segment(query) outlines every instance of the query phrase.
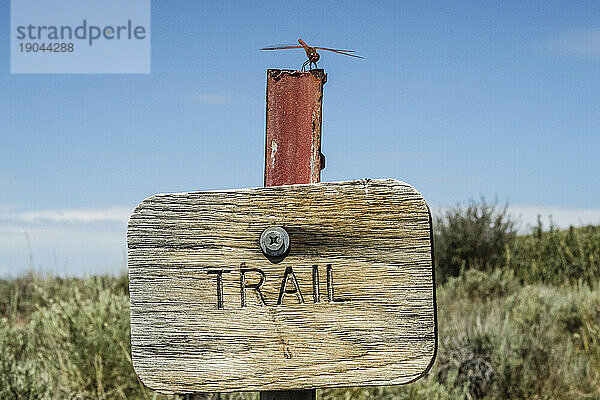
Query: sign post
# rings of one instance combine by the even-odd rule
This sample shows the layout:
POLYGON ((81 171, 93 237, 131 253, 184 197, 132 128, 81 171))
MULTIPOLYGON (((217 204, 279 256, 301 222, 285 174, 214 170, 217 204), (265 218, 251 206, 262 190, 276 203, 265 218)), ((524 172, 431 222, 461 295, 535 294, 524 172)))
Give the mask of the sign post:
MULTIPOLYGON (((295 184, 316 183, 320 182, 320 172, 324 167, 324 157, 321 152, 321 133, 323 86, 326 81, 326 75, 323 70, 312 70, 308 72, 286 71, 271 69, 267 71, 266 128, 265 164, 264 179, 265 186, 273 186, 295 184)), ((260 393, 260 400, 316 400, 316 389, 284 391, 264 391, 260 393)))
POLYGON ((267 74, 267 120, 264 188, 152 195, 137 206, 128 223, 128 255, 131 309, 132 361, 137 374, 146 385, 162 393, 260 391, 262 400, 314 400, 316 388, 410 383, 425 374, 433 363, 437 346, 437 331, 433 272, 431 212, 422 196, 412 186, 394 179, 360 180, 318 184, 324 160, 320 152, 322 92, 326 74, 319 70, 307 72, 269 70, 267 74))

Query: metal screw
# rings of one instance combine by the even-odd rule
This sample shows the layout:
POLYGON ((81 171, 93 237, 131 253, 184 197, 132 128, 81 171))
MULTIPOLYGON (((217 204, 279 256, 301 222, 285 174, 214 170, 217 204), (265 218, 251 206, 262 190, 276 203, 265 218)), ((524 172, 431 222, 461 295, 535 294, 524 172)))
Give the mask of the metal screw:
POLYGON ((267 229, 260 235, 260 246, 264 254, 271 257, 276 257, 280 256, 284 254, 288 251, 290 243, 289 236, 283 228, 279 227, 272 227, 267 229))

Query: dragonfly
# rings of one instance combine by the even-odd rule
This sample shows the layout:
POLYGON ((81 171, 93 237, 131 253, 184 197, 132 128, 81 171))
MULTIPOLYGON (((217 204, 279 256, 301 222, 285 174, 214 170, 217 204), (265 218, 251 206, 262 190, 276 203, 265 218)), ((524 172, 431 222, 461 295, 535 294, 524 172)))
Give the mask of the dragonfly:
POLYGON ((312 47, 306 44, 302 39, 298 39, 298 42, 300 45, 291 44, 287 45, 283 45, 269 46, 259 49, 262 50, 276 50, 291 49, 302 48, 305 50, 308 60, 302 64, 302 71, 304 71, 307 65, 311 70, 314 63, 315 69, 317 66, 317 62, 320 58, 320 56, 316 49, 325 50, 348 56, 362 59, 364 57, 354 54, 350 54, 355 52, 352 50, 345 50, 328 48, 315 46, 316 47, 312 47))

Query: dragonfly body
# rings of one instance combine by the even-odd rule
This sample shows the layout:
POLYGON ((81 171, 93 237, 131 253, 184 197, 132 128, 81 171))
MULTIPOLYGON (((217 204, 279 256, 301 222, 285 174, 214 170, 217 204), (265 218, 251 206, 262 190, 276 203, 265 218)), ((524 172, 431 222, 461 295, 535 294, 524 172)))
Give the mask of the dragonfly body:
POLYGON ((358 58, 364 58, 355 54, 349 54, 355 52, 351 50, 343 50, 320 47, 312 47, 306 44, 302 39, 298 39, 298 43, 301 45, 290 45, 270 46, 260 49, 263 50, 279 50, 288 49, 303 48, 305 51, 308 59, 303 63, 302 68, 303 72, 307 64, 311 70, 313 63, 316 69, 317 65, 317 61, 319 61, 320 57, 319 52, 318 54, 317 49, 321 50, 325 50, 348 56, 358 58))
MULTIPOLYGON (((308 60, 312 67, 312 63, 314 63, 316 68, 316 64, 319 59, 320 59, 320 55, 319 54, 314 47, 311 47, 306 44, 302 39, 298 39, 298 43, 299 42, 305 50, 308 60)), ((305 65, 302 66, 305 67, 305 65)))

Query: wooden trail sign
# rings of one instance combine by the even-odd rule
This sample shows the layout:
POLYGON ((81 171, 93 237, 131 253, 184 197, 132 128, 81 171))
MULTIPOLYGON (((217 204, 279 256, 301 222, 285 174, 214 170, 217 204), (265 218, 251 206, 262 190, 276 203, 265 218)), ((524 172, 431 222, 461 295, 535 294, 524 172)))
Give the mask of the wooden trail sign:
POLYGON ((160 194, 144 200, 132 213, 127 232, 131 307, 132 358, 135 370, 146 385, 161 392, 172 393, 277 390, 408 383, 422 376, 430 367, 436 352, 436 325, 430 212, 422 196, 408 184, 390 179, 298 185, 224 191, 160 194), (265 255, 259 243, 262 234, 268 227, 281 227, 289 236, 289 250, 278 258, 265 255))

